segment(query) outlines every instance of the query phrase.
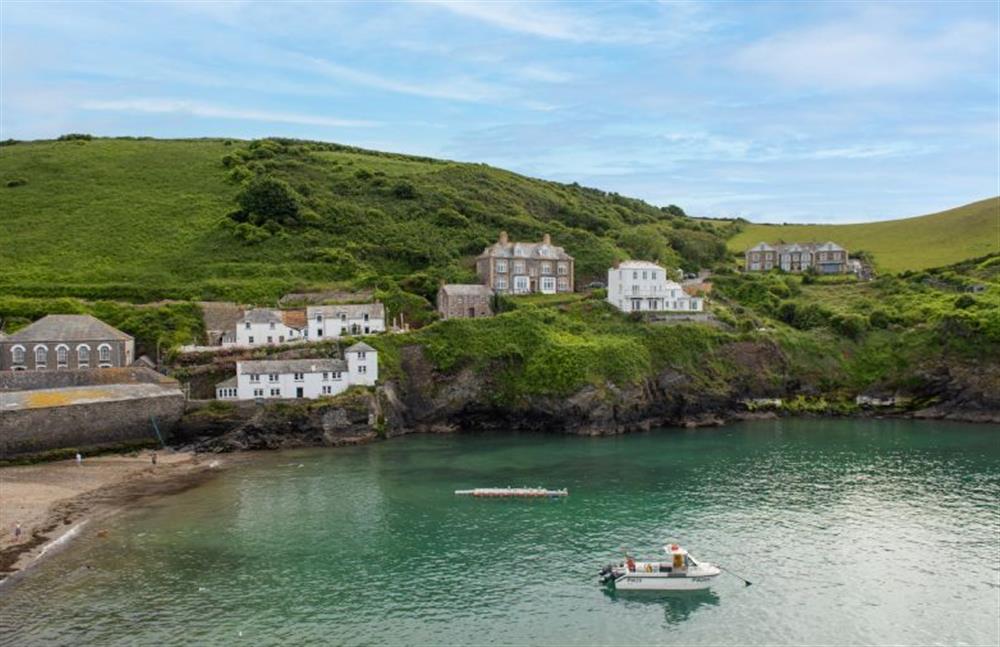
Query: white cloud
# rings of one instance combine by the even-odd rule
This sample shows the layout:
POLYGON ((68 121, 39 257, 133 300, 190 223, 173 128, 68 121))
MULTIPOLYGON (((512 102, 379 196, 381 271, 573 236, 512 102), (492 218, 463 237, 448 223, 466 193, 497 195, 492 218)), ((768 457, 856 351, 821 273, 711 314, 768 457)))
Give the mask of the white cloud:
POLYGON ((933 35, 907 33, 885 12, 850 22, 843 22, 791 31, 761 40, 744 48, 735 55, 733 62, 737 68, 770 77, 792 85, 829 89, 865 89, 883 86, 909 86, 924 85, 984 64, 996 42, 996 32, 990 25, 973 22, 957 23, 933 35))
POLYGON ((346 66, 320 58, 294 54, 293 57, 297 58, 314 72, 336 79, 360 85, 398 93, 434 98, 475 102, 495 100, 507 96, 510 92, 505 88, 466 77, 456 79, 452 81, 428 83, 414 83, 398 80, 346 66))
POLYGON ((81 105, 82 109, 97 111, 111 111, 165 114, 171 113, 214 118, 283 123, 332 127, 369 127, 381 125, 374 121, 345 119, 316 115, 234 108, 190 101, 171 99, 128 99, 113 101, 88 101, 81 105))
POLYGON ((607 25, 582 14, 552 8, 556 5, 529 2, 446 0, 426 0, 431 4, 444 8, 456 14, 484 22, 509 31, 553 39, 584 43, 595 43, 626 42, 630 40, 648 40, 650 35, 640 28, 624 29, 620 26, 607 25))

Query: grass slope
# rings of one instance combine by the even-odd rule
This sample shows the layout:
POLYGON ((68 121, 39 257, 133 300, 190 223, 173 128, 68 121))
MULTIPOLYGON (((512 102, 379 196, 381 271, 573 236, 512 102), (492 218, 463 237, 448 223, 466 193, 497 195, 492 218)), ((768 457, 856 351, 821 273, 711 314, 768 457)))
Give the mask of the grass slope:
POLYGON ((873 253, 878 266, 882 271, 897 272, 942 266, 1000 251, 1000 197, 980 201, 938 213, 898 220, 846 225, 775 225, 757 224, 745 225, 742 231, 727 242, 730 251, 740 252, 760 242, 820 242, 831 240, 846 247, 851 253, 862 250, 873 253))
POLYGON ((513 238, 538 240, 545 231, 577 258, 577 280, 601 277, 613 261, 632 256, 692 267, 726 257, 722 224, 699 222, 635 200, 587 188, 533 179, 490 167, 355 149, 333 144, 280 140, 259 141, 97 139, 14 143, 0 147, 0 194, 4 206, 0 228, 0 295, 153 301, 160 299, 221 299, 270 304, 284 292, 337 287, 384 287, 391 282, 414 294, 430 298, 439 280, 473 280, 472 259, 505 228, 513 238), (230 219, 246 183, 265 176, 288 183, 304 214, 297 223, 267 228, 230 219))

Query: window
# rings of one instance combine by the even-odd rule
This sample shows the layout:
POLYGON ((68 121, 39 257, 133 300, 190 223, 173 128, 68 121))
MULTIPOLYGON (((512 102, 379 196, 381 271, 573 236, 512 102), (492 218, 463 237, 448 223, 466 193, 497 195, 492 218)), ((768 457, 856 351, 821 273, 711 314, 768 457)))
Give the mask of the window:
POLYGON ((111 346, 106 344, 99 347, 99 362, 106 363, 111 361, 111 346))
POLYGON ((514 276, 514 293, 525 293, 529 292, 529 282, 528 277, 524 276, 514 276))
POLYGON ((325 396, 326 395, 332 394, 332 387, 330 386, 323 386, 322 388, 322 392, 325 396))
POLYGON ((639 286, 634 284, 632 286, 632 292, 634 295, 639 293, 639 286))
POLYGON ((253 344, 254 342, 254 337, 252 336, 250 336, 248 340, 248 343, 253 344))
POLYGON ((507 264, 506 260, 496 260, 496 273, 507 273, 507 264))
POLYGON ((345 322, 347 318, 346 313, 340 313, 340 319, 343 323, 344 320, 345 322))
POLYGON ((497 276, 495 279, 495 285, 496 289, 501 290, 507 290, 507 276, 497 276))
POLYGON ((642 278, 643 280, 647 280, 648 278, 648 273, 647 271, 643 271, 642 274, 642 278))
POLYGON ((264 395, 264 389, 254 389, 253 394, 254 392, 254 397, 263 397, 264 395))
POLYGON ((564 277, 560 277, 558 280, 558 290, 568 290, 568 279, 564 277))
POLYGON ((565 263, 560 262, 557 266, 557 273, 561 275, 565 275, 568 271, 567 264, 565 263))
POLYGON ((327 372, 323 372, 322 375, 322 380, 324 381, 328 381, 329 377, 329 373, 327 372))
POLYGON ((556 290, 556 282, 554 277, 549 276, 541 277, 541 291, 544 293, 554 293, 556 290))
POLYGON ((316 323, 321 323, 323 320, 323 318, 321 314, 317 314, 315 318, 316 323))
POLYGON ((323 335, 323 329, 321 328, 317 330, 317 335, 318 337, 322 337, 323 335))
POLYGON ((341 380, 342 378, 342 373, 338 371, 332 373, 332 379, 335 380, 341 380))
POLYGON ((370 333, 370 329, 369 326, 365 326, 363 331, 365 334, 369 334, 370 333))
POLYGON ((25 348, 18 346, 12 349, 13 361, 14 364, 25 364, 25 348))
POLYGON ((362 365, 358 367, 358 372, 362 374, 368 373, 367 372, 367 367, 364 365, 362 365))
POLYGON ((304 379, 304 374, 302 373, 294 373, 294 380, 297 381, 303 381, 304 379))
POLYGON ((525 271, 525 265, 524 261, 514 261, 513 268, 514 273, 519 274, 523 274, 525 271))
POLYGON ((90 356, 90 350, 89 346, 83 345, 77 347, 77 361, 78 367, 85 367, 89 366, 90 356))
POLYGON ((250 382, 253 383, 259 383, 260 381, 260 375, 258 374, 250 374, 250 382))
POLYGON ((363 316, 363 320, 365 321, 369 321, 370 316, 368 315, 370 314, 366 313, 363 316))
POLYGON ((633 271, 633 280, 637 280, 638 278, 638 271, 633 271))
POLYGON ((656 280, 657 276, 655 271, 651 271, 653 272, 650 272, 650 277, 652 280, 656 280))
POLYGON ((698 310, 698 305, 697 300, 692 299, 690 302, 690 310, 698 310))
POLYGON ((43 346, 35 346, 35 361, 36 367, 45 367, 47 363, 47 348, 43 346))
POLYGON ((271 388, 270 393, 271 397, 280 397, 281 393, 279 388, 271 388))
POLYGON ((543 262, 541 265, 541 273, 544 274, 552 274, 551 263, 547 262, 543 262))
POLYGON ((269 329, 271 330, 275 330, 275 324, 276 323, 272 322, 270 323, 269 324, 269 329))
POLYGON ((268 336, 267 339, 267 343, 273 343, 273 338, 272 336, 268 336))
POLYGON ((58 366, 62 367, 66 367, 68 363, 68 347, 64 346, 57 347, 57 362, 58 366))
POLYGON ((342 325, 340 334, 343 336, 348 334, 348 330, 347 327, 343 327, 342 325))
POLYGON ((362 351, 357 351, 358 358, 361 362, 362 361, 366 359, 366 352, 362 351))
POLYGON ((246 322, 245 324, 245 328, 246 330, 250 330, 251 328, 251 324, 250 322, 246 322))
POLYGON ((279 378, 279 374, 272 373, 268 375, 269 381, 270 382, 275 383, 273 382, 278 382, 279 378))

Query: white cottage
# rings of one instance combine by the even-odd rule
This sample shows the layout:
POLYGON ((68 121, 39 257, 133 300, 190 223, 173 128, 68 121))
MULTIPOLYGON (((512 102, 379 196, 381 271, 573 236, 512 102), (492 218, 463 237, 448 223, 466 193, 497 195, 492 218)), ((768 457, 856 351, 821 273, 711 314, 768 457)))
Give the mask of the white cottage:
POLYGON ((274 345, 304 340, 306 330, 304 314, 303 310, 282 310, 262 308, 255 308, 246 311, 243 316, 236 324, 234 338, 224 338, 223 345, 254 346, 274 345))
POLYGON ((679 284, 668 278, 666 269, 654 263, 643 261, 626 261, 608 270, 607 301, 623 312, 701 312, 704 307, 704 301, 702 297, 688 295, 679 284))
POLYGON ((306 312, 308 338, 312 341, 320 341, 326 339, 334 339, 344 336, 357 336, 377 333, 386 331, 384 305, 379 302, 362 304, 345 304, 314 306, 307 307, 306 312))
POLYGON ((378 378, 378 366, 377 351, 366 344, 358 343, 348 348, 344 354, 346 359, 309 359, 249 361, 237 363, 237 376, 216 384, 216 398, 222 400, 313 398, 336 395, 355 385, 373 386, 378 378))

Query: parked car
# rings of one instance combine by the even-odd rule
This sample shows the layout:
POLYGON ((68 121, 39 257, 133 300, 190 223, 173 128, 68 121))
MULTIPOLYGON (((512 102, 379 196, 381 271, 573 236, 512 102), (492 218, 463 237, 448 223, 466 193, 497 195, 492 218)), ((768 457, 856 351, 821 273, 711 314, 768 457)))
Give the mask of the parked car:
POLYGON ((606 287, 605 283, 601 281, 592 281, 585 286, 585 288, 590 289, 601 289, 606 287))

